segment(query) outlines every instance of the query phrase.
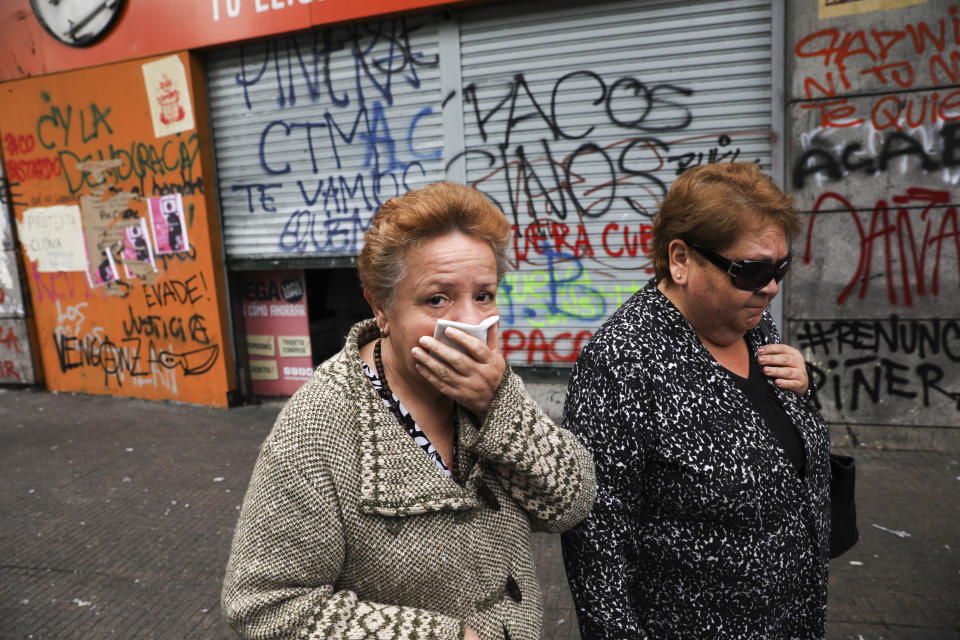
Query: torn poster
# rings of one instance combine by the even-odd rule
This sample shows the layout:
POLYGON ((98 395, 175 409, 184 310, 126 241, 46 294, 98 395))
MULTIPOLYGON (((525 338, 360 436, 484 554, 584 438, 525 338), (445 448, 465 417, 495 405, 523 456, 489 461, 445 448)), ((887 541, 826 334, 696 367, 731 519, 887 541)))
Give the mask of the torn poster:
POLYGON ((146 221, 142 218, 137 218, 137 224, 128 226, 124 230, 123 241, 124 245, 121 254, 127 279, 135 276, 145 281, 152 273, 157 271, 155 258, 146 221))
POLYGON ((119 274, 114 257, 110 248, 106 248, 98 257, 96 262, 91 261, 91 270, 87 272, 91 287, 95 287, 113 282, 119 279, 119 274))

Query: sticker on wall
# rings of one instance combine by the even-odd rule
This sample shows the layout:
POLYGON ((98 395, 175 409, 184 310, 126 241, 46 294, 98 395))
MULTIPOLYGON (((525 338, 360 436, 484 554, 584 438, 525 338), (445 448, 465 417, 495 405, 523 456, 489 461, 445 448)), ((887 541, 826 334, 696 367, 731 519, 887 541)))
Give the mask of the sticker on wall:
POLYGON ((149 199, 149 208, 156 250, 157 254, 165 254, 188 251, 190 247, 181 194, 173 194, 149 199))
POLYGON ((178 56, 174 55, 142 65, 144 79, 155 136, 158 138, 180 132, 188 131, 194 129, 194 121, 186 75, 182 61, 178 56))
POLYGON ((819 19, 823 19, 906 7, 926 4, 928 0, 819 0, 819 19))
POLYGON ((157 271, 155 258, 146 221, 142 218, 137 218, 137 224, 128 226, 124 229, 123 244, 121 255, 127 279, 135 276, 146 281, 150 274, 157 271))
POLYGON ((59 206, 25 209, 22 222, 18 222, 19 237, 29 259, 36 263, 38 272, 87 271, 87 262, 84 235, 80 207, 75 205, 59 205, 59 206))

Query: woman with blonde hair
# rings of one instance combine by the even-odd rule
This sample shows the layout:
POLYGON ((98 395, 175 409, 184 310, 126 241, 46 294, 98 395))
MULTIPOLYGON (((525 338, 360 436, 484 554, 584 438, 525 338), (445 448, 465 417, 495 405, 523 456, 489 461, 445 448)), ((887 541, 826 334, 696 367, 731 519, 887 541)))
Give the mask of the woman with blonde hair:
POLYGON ((591 507, 594 493, 592 460, 575 436, 553 424, 530 398, 501 355, 496 324, 483 340, 456 329, 446 329, 453 346, 433 338, 438 319, 476 325, 497 315, 496 292, 505 269, 510 228, 503 214, 476 190, 450 183, 438 183, 387 201, 373 218, 358 264, 361 282, 375 317, 352 327, 344 349, 322 365, 286 405, 261 450, 241 512, 223 588, 222 607, 231 626, 243 638, 333 638, 540 639, 542 603, 531 551, 531 527, 560 532, 584 518, 591 507))

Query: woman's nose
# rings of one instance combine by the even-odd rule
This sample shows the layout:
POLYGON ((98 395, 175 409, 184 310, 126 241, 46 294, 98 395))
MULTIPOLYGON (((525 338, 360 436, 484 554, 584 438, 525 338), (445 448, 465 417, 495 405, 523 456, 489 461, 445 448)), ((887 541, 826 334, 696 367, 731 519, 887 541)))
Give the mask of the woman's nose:
POLYGON ((756 292, 769 296, 772 299, 778 293, 779 289, 779 285, 775 279, 771 278, 769 282, 756 292))

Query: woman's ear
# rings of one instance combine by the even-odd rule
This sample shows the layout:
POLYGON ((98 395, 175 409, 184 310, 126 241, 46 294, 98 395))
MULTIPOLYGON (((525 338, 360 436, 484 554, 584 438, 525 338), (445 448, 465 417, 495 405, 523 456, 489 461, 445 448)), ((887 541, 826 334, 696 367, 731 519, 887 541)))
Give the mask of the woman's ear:
POLYGON ((387 316, 385 309, 376 302, 373 297, 368 291, 364 290, 363 296, 370 306, 374 314, 381 337, 388 337, 389 333, 389 328, 387 316))
POLYGON ((688 275, 688 266, 690 258, 690 253, 689 248, 683 240, 677 239, 673 239, 668 246, 669 268, 672 281, 681 287, 687 283, 688 275))

